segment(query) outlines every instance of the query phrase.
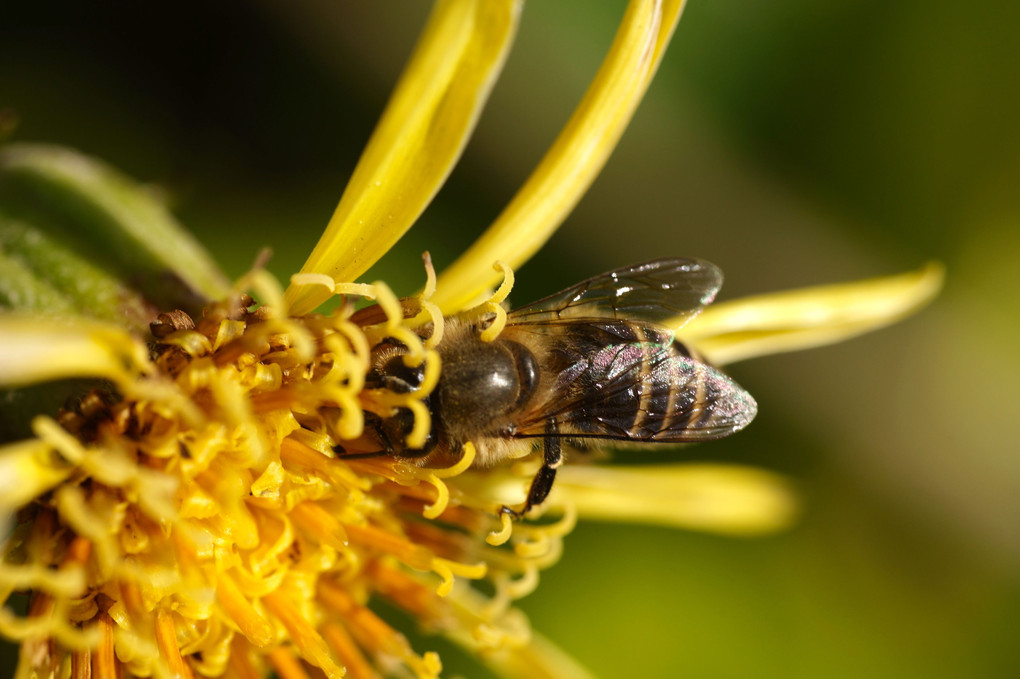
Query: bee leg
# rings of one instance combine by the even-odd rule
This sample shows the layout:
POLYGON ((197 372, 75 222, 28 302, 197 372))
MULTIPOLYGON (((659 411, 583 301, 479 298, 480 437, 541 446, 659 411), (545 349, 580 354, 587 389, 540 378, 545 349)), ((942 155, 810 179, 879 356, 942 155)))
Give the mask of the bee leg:
POLYGON ((514 519, 520 519, 532 508, 541 504, 546 500, 552 488, 556 475, 557 470, 563 461, 561 442, 558 432, 557 424, 553 418, 548 424, 547 433, 544 439, 544 459, 543 464, 534 477, 531 483, 526 501, 522 510, 517 511, 505 506, 501 509, 503 513, 509 513, 514 519))

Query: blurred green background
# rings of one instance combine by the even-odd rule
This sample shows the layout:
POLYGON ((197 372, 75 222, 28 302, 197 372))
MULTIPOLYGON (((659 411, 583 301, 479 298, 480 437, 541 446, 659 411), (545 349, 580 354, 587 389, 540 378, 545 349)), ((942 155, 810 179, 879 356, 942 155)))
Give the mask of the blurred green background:
MULTIPOLYGON (((1020 378, 1018 268, 1020 264, 1020 48, 1020 5, 1013 0, 809 1, 691 0, 658 76, 614 157, 579 207, 540 255, 518 271, 515 300, 527 301, 609 268, 667 254, 703 256, 728 274, 722 298, 905 271, 937 258, 949 268, 946 290, 933 307, 897 326, 838 346, 738 364, 729 370, 760 402, 760 417, 746 432, 725 441, 667 454, 668 460, 707 459, 750 463, 791 475, 803 493, 804 511, 798 526, 774 538, 740 540, 653 528, 583 523, 568 540, 565 557, 521 605, 541 630, 602 677, 1020 677, 1020 378)), ((269 268, 283 279, 298 268, 324 226, 428 12, 423 2, 76 2, 6 3, 0 27, 0 109, 21 121, 10 139, 63 143, 96 155, 163 190, 178 215, 236 276, 244 272, 266 244, 276 252, 269 268)), ((541 156, 581 96, 610 42, 624 3, 542 0, 526 7, 518 41, 464 158, 420 224, 372 274, 409 293, 422 282, 419 254, 427 248, 443 267, 495 217, 541 156)), ((487 676, 449 651, 447 676, 487 676)))

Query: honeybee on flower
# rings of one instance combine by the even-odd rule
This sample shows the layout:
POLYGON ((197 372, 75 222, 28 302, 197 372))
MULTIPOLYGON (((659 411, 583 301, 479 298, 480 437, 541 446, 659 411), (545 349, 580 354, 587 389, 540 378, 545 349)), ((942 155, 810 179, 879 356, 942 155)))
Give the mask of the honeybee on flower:
MULTIPOLYGON (((59 417, 32 416, 30 436, 0 449, 0 503, 11 524, 0 575, 6 601, 26 591, 28 610, 0 612, 0 632, 21 643, 18 676, 304 676, 314 667, 329 676, 440 675, 439 655, 416 649, 371 607, 383 600, 472 651, 506 676, 583 676, 583 671, 548 646, 513 603, 537 586, 539 571, 555 562, 579 514, 614 511, 602 481, 617 478, 613 492, 655 488, 644 511, 683 513, 668 498, 689 479, 682 469, 561 469, 553 495, 528 496, 528 487, 558 460, 536 460, 525 445, 522 464, 479 467, 473 436, 447 439, 448 465, 423 465, 384 448, 423 450, 438 429, 431 395, 444 376, 444 334, 458 324, 484 334, 502 314, 512 274, 555 230, 605 162, 660 62, 683 2, 631 2, 604 65, 560 137, 503 214, 462 257, 436 277, 427 265, 421 294, 400 298, 384 282, 357 283, 413 224, 458 158, 512 41, 521 8, 519 2, 438 1, 414 54, 319 244, 286 290, 259 268, 233 284, 157 202, 114 170, 71 151, 37 145, 11 145, 0 150, 0 178, 8 195, 40 195, 42 208, 72 206, 58 215, 88 237, 118 246, 116 267, 93 262, 73 236, 51 233, 28 217, 3 217, 4 244, 20 268, 5 271, 5 314, 0 319, 0 383, 9 388, 60 378, 98 378, 59 417), (513 522, 503 507, 536 505, 542 520, 513 522), (334 295, 346 300, 329 314, 314 312, 334 295), (664 490, 650 479, 674 481, 664 490)), ((938 286, 938 270, 932 269, 854 288, 805 291, 751 304, 718 305, 685 330, 693 348, 713 362, 834 340, 830 325, 848 334, 886 323, 926 301, 938 286), (837 316, 848 295, 866 310, 870 298, 897 302, 819 324, 805 306, 827 303, 837 316), (730 335, 737 318, 744 329, 761 331, 751 347, 730 335)), ((736 531, 769 528, 788 520, 792 502, 780 478, 723 466, 697 479, 704 488, 722 487, 745 503, 736 511, 700 520, 736 531)), ((742 427, 752 410, 746 399, 725 430, 742 427)), ((656 312, 655 325, 672 332, 667 315, 656 312)), ((645 359, 625 364, 640 373, 645 359)), ((665 364, 678 365, 670 347, 665 364)))

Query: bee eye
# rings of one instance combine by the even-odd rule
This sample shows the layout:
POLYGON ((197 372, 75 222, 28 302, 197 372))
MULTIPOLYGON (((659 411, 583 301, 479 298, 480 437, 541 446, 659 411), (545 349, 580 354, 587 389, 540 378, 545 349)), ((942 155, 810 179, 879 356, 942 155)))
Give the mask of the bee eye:
POLYGON ((523 346, 517 343, 509 344, 516 360, 516 365, 520 382, 519 393, 515 406, 521 407, 536 390, 539 379, 539 367, 534 355, 523 346))
POLYGON ((407 367, 404 363, 402 354, 391 358, 379 367, 372 371, 365 385, 374 388, 384 388, 397 393, 408 393, 419 389, 424 381, 424 365, 407 367))

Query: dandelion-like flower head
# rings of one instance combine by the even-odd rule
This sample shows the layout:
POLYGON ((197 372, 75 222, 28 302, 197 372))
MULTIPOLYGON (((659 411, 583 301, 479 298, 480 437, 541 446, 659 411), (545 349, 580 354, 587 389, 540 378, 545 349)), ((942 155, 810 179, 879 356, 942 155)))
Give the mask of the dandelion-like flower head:
MULTIPOLYGON (((283 676, 301 660, 332 675, 372 676, 370 661, 404 665, 420 677, 438 676, 440 665, 435 654, 417 655, 403 638, 367 606, 371 600, 384 599, 435 630, 449 633, 480 649, 527 644, 528 624, 510 605, 537 584, 537 570, 554 562, 574 514, 559 507, 557 521, 511 529, 495 500, 444 483, 471 466, 471 445, 452 469, 425 469, 389 456, 336 456, 335 446, 356 452, 364 433, 364 413, 387 417, 397 408, 408 408, 423 418, 411 437, 428 432, 428 411, 413 406, 430 392, 438 370, 433 347, 407 327, 406 310, 426 306, 419 297, 402 303, 381 283, 356 290, 378 301, 378 314, 342 305, 332 315, 281 319, 243 295, 212 306, 197 320, 180 311, 161 315, 153 325, 153 359, 134 346, 135 364, 125 368, 130 393, 96 389, 56 421, 37 419, 35 455, 47 456, 62 482, 26 509, 8 548, 4 576, 31 583, 36 592, 27 618, 5 617, 6 633, 25 639, 25 653, 37 674, 59 676, 66 662, 112 673, 118 664, 132 676, 249 674, 271 668, 283 676), (425 384, 410 395, 364 388, 372 348, 388 339, 406 346, 408 360, 425 366, 425 384), (381 316, 383 322, 362 326, 356 319, 381 316), (467 584, 485 578, 488 593, 467 584), (57 568, 40 581, 43 565, 57 568)), ((281 292, 266 275, 256 274, 263 296, 282 303, 281 292)), ((442 315, 430 320, 430 338, 435 339, 442 315)))

